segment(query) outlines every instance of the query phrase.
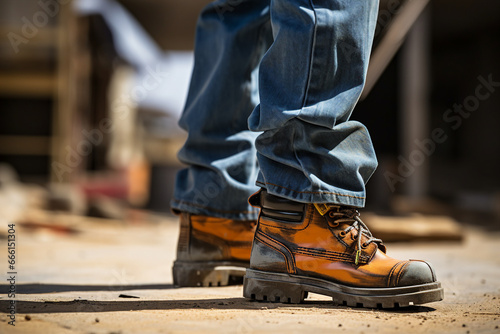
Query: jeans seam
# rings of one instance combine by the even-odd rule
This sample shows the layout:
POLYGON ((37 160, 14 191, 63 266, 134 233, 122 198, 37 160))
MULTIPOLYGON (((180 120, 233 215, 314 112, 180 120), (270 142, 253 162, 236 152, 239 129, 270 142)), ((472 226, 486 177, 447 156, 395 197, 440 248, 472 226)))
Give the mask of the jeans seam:
POLYGON ((293 189, 278 185, 268 182, 263 183, 259 181, 255 182, 261 185, 261 186, 265 185, 269 185, 281 188, 297 193, 317 194, 326 194, 339 196, 352 198, 361 199, 366 199, 366 197, 362 196, 357 196, 344 194, 333 192, 326 192, 322 191, 318 192, 308 191, 299 191, 293 190, 293 189))
POLYGON ((304 97, 303 101, 302 102, 301 111, 300 111, 298 116, 299 116, 303 108, 305 108, 307 102, 312 75, 314 60, 314 53, 316 43, 318 24, 317 20, 318 20, 316 11, 312 0, 309 0, 310 5, 312 10, 314 14, 314 28, 311 45, 310 59, 310 63, 309 68, 307 75, 308 75, 307 84, 305 88, 304 97))

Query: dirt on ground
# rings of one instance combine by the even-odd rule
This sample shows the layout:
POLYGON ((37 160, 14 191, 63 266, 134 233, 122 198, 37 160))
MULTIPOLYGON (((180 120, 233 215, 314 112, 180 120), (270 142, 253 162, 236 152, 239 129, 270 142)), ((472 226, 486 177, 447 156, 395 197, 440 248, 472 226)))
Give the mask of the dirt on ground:
POLYGON ((175 256, 178 228, 177 220, 172 217, 151 216, 136 212, 127 222, 52 214, 18 223, 15 227, 16 254, 14 271, 8 268, 8 229, 4 229, 0 243, 0 271, 4 278, 0 287, 0 333, 83 333, 87 334, 164 333, 333 333, 500 333, 500 257, 498 253, 500 233, 465 228, 463 242, 445 242, 388 244, 389 255, 400 258, 426 259, 432 263, 445 290, 445 301, 419 306, 387 310, 354 308, 334 305, 329 298, 311 294, 305 303, 297 305, 255 302, 242 298, 242 286, 203 288, 176 288, 172 285, 171 268, 175 256), (11 325, 10 312, 15 300, 15 326, 11 325), (15 286, 15 298, 7 294, 15 286), (52 224, 39 224, 40 220, 50 221, 52 224), (16 282, 7 282, 14 275, 16 282))

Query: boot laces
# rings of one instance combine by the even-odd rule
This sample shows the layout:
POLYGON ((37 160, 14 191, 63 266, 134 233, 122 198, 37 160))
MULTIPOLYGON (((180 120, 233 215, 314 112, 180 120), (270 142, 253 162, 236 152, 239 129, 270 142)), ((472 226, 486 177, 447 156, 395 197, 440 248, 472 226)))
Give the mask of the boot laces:
POLYGON ((355 265, 358 265, 362 247, 367 247, 370 243, 375 243, 379 244, 383 242, 382 240, 374 237, 369 229, 365 223, 361 220, 359 211, 354 208, 341 207, 339 206, 336 211, 330 211, 329 216, 334 219, 335 223, 344 223, 350 225, 344 231, 345 234, 347 234, 354 229, 357 231, 357 238, 356 236, 357 245, 355 261, 355 265), (362 238, 363 234, 367 239, 362 245, 362 238))

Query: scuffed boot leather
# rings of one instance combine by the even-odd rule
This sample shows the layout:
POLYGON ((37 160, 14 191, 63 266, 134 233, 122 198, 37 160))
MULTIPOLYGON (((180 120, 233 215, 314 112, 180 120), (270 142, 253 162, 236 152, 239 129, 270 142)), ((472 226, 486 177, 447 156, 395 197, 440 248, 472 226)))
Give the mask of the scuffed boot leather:
POLYGON ((207 286, 223 286, 233 284, 241 284, 245 273, 245 269, 249 267, 249 263, 252 241, 255 230, 255 222, 247 221, 241 221, 180 213, 180 232, 177 250, 177 257, 173 267, 174 285, 184 287, 207 286))
POLYGON ((433 269, 427 262, 416 260, 402 261, 386 256, 386 249, 381 240, 373 237, 365 224, 360 220, 358 211, 354 208, 328 204, 304 204, 273 196, 263 190, 250 197, 250 203, 261 210, 252 250, 250 267, 247 271, 244 284, 244 296, 251 299, 293 303, 301 303, 310 292, 331 296, 336 303, 351 306, 388 308, 421 304, 443 300, 443 290, 437 281, 433 269))

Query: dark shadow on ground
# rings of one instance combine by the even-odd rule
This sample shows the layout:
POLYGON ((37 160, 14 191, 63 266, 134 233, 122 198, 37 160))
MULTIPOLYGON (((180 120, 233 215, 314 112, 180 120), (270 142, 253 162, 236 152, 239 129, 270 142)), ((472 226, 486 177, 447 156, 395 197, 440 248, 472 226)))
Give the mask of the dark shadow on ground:
MULTIPOLYGON (((358 308, 354 308, 343 306, 337 306, 328 301, 306 301, 301 304, 290 304, 259 302, 253 301, 243 298, 218 298, 216 299, 188 300, 148 300, 100 301, 77 300, 69 301, 16 301, 16 312, 25 314, 48 313, 92 313, 109 312, 132 311, 155 310, 178 310, 197 309, 232 310, 236 309, 255 310, 288 308, 286 309, 303 308, 331 309, 361 312, 373 312, 373 309, 358 308)), ((378 311, 393 313, 424 313, 436 311, 434 308, 423 306, 412 306, 404 308, 380 309, 378 311)), ((11 304, 11 300, 0 300, 0 313, 8 313, 11 304)))
MULTIPOLYGON (((72 292, 108 291, 144 290, 163 290, 176 288, 171 284, 149 284, 127 285, 77 285, 55 284, 42 284, 35 283, 31 284, 16 284, 16 294, 38 294, 49 293, 72 292)), ((0 287, 0 293, 6 293, 10 286, 2 284, 0 287)))

